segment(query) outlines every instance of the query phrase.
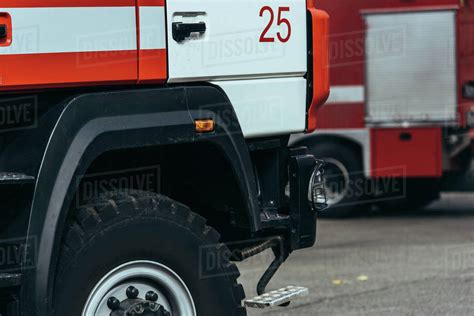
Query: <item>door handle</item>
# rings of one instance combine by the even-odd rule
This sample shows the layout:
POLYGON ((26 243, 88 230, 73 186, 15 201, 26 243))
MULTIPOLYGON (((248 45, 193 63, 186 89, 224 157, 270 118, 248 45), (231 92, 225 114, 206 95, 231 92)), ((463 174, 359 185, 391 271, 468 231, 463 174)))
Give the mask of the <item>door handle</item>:
POLYGON ((0 38, 2 38, 2 39, 6 38, 8 34, 7 33, 7 26, 5 24, 1 24, 0 27, 0 38))
POLYGON ((474 81, 470 81, 464 85, 463 88, 463 97, 467 99, 474 99, 474 81))
POLYGON ((408 132, 402 132, 401 134, 400 132, 399 139, 402 141, 407 141, 407 142, 412 140, 412 134, 408 132))
POLYGON ((173 22, 172 25, 172 33, 173 39, 177 42, 181 42, 185 40, 186 38, 190 37, 192 33, 199 33, 200 35, 204 34, 206 30, 206 26, 205 22, 191 23, 173 22))

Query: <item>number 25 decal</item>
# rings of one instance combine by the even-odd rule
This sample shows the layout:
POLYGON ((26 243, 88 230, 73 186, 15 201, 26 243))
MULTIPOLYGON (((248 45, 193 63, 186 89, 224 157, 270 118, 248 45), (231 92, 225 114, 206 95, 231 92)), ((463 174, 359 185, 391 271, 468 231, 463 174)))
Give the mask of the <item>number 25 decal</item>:
MULTIPOLYGON (((284 43, 288 42, 291 36, 291 22, 287 19, 282 17, 282 13, 290 11, 290 7, 279 7, 278 12, 277 25, 280 26, 283 24, 286 25, 287 29, 286 35, 287 36, 283 37, 281 32, 277 32, 277 37, 280 42, 284 43)), ((267 25, 263 31, 260 37, 260 42, 275 42, 275 37, 268 37, 267 34, 270 29, 273 25, 275 17, 274 12, 272 8, 268 6, 263 6, 260 11, 260 17, 263 17, 264 13, 268 10, 270 19, 267 25)))

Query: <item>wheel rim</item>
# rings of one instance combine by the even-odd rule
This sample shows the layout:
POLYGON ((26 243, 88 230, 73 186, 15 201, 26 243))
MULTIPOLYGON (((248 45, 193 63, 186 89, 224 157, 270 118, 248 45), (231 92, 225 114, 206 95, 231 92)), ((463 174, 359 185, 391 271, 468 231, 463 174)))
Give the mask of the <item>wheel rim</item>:
POLYGON ((349 172, 345 166, 340 161, 333 158, 322 158, 325 162, 325 185, 327 197, 327 203, 329 206, 333 206, 341 202, 346 196, 349 190, 350 181, 350 177, 349 172))
POLYGON ((152 291, 158 295, 158 299, 156 302, 172 315, 187 315, 196 316, 196 311, 195 306, 191 295, 183 280, 170 268, 160 263, 149 261, 140 260, 126 263, 119 266, 107 273, 95 286, 91 292, 86 302, 81 316, 110 316, 111 310, 107 304, 109 298, 114 297, 121 301, 127 299, 126 289, 131 286, 135 287, 139 292, 139 297, 145 297, 145 293, 152 291))

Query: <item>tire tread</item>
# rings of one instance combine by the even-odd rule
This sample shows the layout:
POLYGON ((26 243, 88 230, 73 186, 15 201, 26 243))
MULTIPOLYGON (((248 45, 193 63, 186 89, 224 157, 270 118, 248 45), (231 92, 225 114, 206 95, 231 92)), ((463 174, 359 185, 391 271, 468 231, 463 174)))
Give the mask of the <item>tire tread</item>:
MULTIPOLYGON (((165 196, 150 192, 134 190, 130 190, 125 192, 121 191, 103 193, 95 199, 90 201, 87 206, 77 208, 71 217, 69 226, 63 238, 60 255, 66 265, 74 260, 74 256, 91 240, 105 228, 112 223, 129 219, 138 216, 148 217, 153 216, 160 216, 173 221, 200 238, 207 245, 218 245, 215 251, 229 251, 226 245, 219 243, 220 235, 214 228, 207 226, 205 218, 191 211, 188 207, 165 196)), ((224 262, 224 268, 228 271, 227 276, 232 284, 232 292, 235 303, 235 315, 246 315, 246 311, 241 302, 245 297, 243 286, 236 281, 240 275, 237 266, 226 258, 227 262, 224 262)), ((61 276, 61 266, 58 266, 58 275, 61 276)))

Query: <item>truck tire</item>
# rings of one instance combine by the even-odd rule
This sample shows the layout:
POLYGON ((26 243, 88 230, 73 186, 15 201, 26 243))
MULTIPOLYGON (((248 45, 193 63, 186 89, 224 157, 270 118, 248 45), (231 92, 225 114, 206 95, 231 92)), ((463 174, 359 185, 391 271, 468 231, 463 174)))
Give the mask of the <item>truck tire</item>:
POLYGON ((362 162, 360 157, 351 148, 333 143, 325 142, 308 146, 309 152, 317 158, 325 161, 326 194, 327 193, 329 208, 321 212, 321 216, 332 217, 344 217, 355 214, 359 208, 359 203, 364 197, 364 192, 365 178, 362 169, 362 162))
POLYGON ((212 228, 206 225, 205 220, 185 206, 164 196, 153 193, 133 190, 125 192, 110 192, 103 194, 89 206, 75 208, 73 218, 69 220, 67 231, 64 235, 53 292, 53 315, 109 316, 112 310, 125 306, 126 301, 140 302, 134 306, 138 309, 144 307, 155 313, 149 315, 168 315, 166 311, 176 315, 246 315, 245 308, 240 305, 245 296, 242 286, 236 282, 240 274, 236 266, 229 261, 227 247, 219 242, 220 235, 212 228), (203 259, 210 258, 215 260, 208 267, 203 259), (149 291, 156 292, 158 299, 154 301, 155 295, 149 291))

